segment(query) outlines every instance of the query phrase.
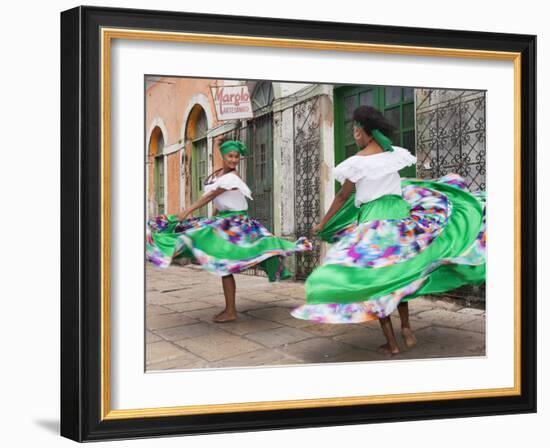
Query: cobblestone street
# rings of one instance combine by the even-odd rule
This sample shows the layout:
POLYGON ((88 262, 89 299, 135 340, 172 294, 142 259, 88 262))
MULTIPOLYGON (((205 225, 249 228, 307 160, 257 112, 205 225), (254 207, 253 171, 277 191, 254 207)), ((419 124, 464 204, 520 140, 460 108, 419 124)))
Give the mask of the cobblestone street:
POLYGON ((284 281, 280 283, 269 283, 266 278, 241 274, 236 275, 238 320, 232 322, 214 323, 211 317, 224 308, 224 298, 220 279, 193 265, 181 266, 173 265, 163 271, 148 264, 146 270, 146 357, 147 371, 155 370, 284 365, 315 363, 467 356, 485 356, 485 312, 481 309, 463 307, 455 302, 419 297, 409 302, 411 325, 419 343, 410 350, 406 349, 400 336, 398 312, 391 316, 402 353, 390 359, 376 350, 385 340, 378 321, 356 324, 320 324, 293 318, 289 313, 291 308, 305 303, 303 282, 284 281))

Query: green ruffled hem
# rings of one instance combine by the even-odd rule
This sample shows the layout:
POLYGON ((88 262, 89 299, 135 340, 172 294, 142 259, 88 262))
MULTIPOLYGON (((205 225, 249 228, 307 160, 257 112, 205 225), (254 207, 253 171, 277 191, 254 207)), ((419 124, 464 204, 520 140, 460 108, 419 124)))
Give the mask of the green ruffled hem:
MULTIPOLYGON (((274 256, 261 261, 256 265, 267 275, 269 282, 275 282, 279 280, 284 280, 288 279, 292 277, 292 275, 284 265, 283 261, 281 260, 279 256, 274 256), (280 274, 278 277, 277 274, 280 270, 280 274)), ((188 259, 193 262, 198 263, 197 259, 190 250, 186 247, 183 251, 173 258, 176 259, 188 259)))
MULTIPOLYGON (((452 206, 452 212, 445 227, 426 249, 410 259, 390 265, 377 268, 348 266, 336 264, 325 264, 315 269, 305 282, 307 304, 335 303, 344 304, 372 299, 387 295, 405 286, 422 277, 427 278, 422 287, 406 298, 410 299, 422 295, 447 291, 468 284, 482 284, 485 280, 485 264, 476 266, 455 264, 441 265, 428 274, 422 274, 430 264, 440 259, 458 257, 475 241, 483 221, 483 210, 476 198, 469 193, 452 186, 436 182, 415 180, 410 182, 403 180, 403 186, 410 183, 439 191, 447 196, 452 206)), ((359 215, 361 222, 372 220, 383 209, 376 206, 359 210, 352 204, 354 210, 350 208, 348 199, 346 210, 340 210, 339 221, 334 216, 330 228, 324 227, 324 237, 330 239, 333 233, 357 221, 359 215)), ((396 201, 395 215, 398 219, 403 210, 399 210, 399 201, 396 201)), ((378 202, 374 201, 364 206, 378 202)))
MULTIPOLYGON (((261 238, 255 243, 245 246, 232 243, 219 236, 211 226, 184 233, 192 242, 193 248, 201 251, 216 259, 234 261, 261 258, 267 252, 274 251, 295 252, 296 244, 274 236, 266 236, 261 238)), ((167 228, 161 232, 152 232, 151 237, 156 247, 167 257, 174 259, 188 258, 192 261, 198 262, 190 247, 184 244, 177 251, 178 241, 182 234, 174 232, 174 229, 179 222, 175 215, 169 215, 167 228)), ((260 261, 255 265, 265 272, 270 282, 288 279, 293 276, 284 265, 283 255, 276 255, 260 261)), ((237 215, 247 215, 247 211, 221 211, 216 216, 223 217, 237 215)))
MULTIPOLYGON (((274 250, 292 251, 296 244, 274 236, 267 236, 248 246, 234 244, 217 235, 215 230, 209 226, 205 228, 186 233, 186 236, 193 241, 193 246, 211 256, 219 259, 236 260, 248 259, 253 258, 263 253, 274 250)), ((155 243, 162 251, 165 255, 174 256, 176 244, 180 234, 176 233, 162 233, 153 233, 152 237, 155 243)), ((182 248, 183 252, 176 254, 176 257, 186 257, 191 255, 189 248, 182 248)))

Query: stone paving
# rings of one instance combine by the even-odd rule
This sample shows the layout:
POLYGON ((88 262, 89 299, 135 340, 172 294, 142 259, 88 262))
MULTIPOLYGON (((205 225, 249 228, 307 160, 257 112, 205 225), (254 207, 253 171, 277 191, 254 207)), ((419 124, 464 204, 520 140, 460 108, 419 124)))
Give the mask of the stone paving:
POLYGON ((440 299, 419 297, 409 302, 411 326, 418 340, 418 345, 407 351, 399 334, 399 319, 397 311, 392 318, 402 352, 391 359, 376 350, 385 340, 378 321, 356 324, 320 324, 293 318, 289 313, 291 308, 305 303, 303 282, 284 281, 279 283, 269 283, 266 278, 242 274, 236 275, 238 320, 232 322, 214 323, 211 318, 225 306, 220 278, 206 272, 196 265, 174 266, 162 270, 148 264, 146 270, 146 371, 158 370, 256 366, 400 359, 412 359, 485 355, 485 313, 483 309, 470 308, 440 299))

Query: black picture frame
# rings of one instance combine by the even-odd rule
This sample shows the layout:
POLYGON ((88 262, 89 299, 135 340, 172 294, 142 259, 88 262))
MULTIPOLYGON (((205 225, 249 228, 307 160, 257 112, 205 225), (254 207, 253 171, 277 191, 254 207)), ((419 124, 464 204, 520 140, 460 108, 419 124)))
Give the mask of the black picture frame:
POLYGON ((536 156, 536 36, 531 35, 420 28, 205 14, 80 6, 61 13, 61 332, 61 435, 79 442, 98 440, 323 426, 536 412, 536 156), (421 47, 510 52, 521 55, 520 75, 520 188, 521 192, 520 277, 520 393, 512 396, 436 400, 398 403, 332 406, 238 412, 224 412, 194 415, 154 416, 109 419, 103 417, 101 362, 101 343, 102 257, 100 244, 103 208, 101 185, 101 112, 100 31, 102 27, 308 40, 384 44, 421 47))

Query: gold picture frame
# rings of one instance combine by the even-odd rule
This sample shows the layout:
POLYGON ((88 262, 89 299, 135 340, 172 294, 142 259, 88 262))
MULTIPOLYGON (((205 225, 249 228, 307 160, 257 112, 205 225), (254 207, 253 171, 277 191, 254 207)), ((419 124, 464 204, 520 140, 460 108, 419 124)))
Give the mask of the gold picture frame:
POLYGON ((391 404, 410 403, 417 415, 444 417, 450 415, 483 415, 488 413, 534 412, 535 382, 535 311, 533 303, 536 271, 535 232, 527 232, 535 227, 535 143, 532 134, 526 135, 526 130, 534 127, 535 59, 535 36, 508 34, 495 41, 495 33, 417 29, 404 30, 391 27, 224 16, 163 12, 79 7, 62 13, 62 227, 62 232, 72 238, 62 240, 62 435, 78 441, 222 431, 323 425, 335 423, 380 421, 379 409, 391 409, 391 420, 406 420, 412 415, 391 408, 391 404), (514 387, 439 392, 198 405, 127 409, 111 409, 110 283, 111 149, 111 43, 117 39, 227 45, 304 49, 512 61, 514 66, 514 352, 514 387), (205 420, 191 419, 198 416, 216 418, 217 424, 207 426, 205 420), (92 125, 94 107, 100 113, 97 126, 92 125), (362 37, 353 41, 345 36, 357 35, 359 29, 362 37), (295 38, 281 37, 291 28, 295 38), (98 71, 96 75, 86 75, 92 68, 98 71), (243 30, 242 34, 234 33, 235 26, 243 30), (83 236, 85 226, 93 229, 83 236), (86 141, 83 134, 95 137, 86 141), (263 27, 271 32, 258 32, 263 27))

